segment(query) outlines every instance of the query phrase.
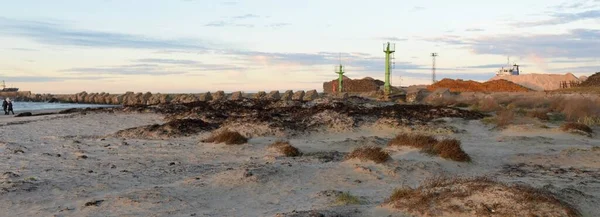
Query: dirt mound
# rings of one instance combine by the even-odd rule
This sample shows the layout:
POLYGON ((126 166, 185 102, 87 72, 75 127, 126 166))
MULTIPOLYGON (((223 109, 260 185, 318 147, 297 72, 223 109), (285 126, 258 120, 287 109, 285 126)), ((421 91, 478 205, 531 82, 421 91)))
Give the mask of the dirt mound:
POLYGON ((195 119, 178 119, 162 124, 157 124, 126 129, 117 132, 114 136, 125 138, 155 139, 163 139, 176 137, 189 136, 205 131, 209 131, 216 128, 216 125, 205 122, 201 120, 195 119))
POLYGON ((587 78, 587 79, 580 84, 581 87, 600 87, 600 72, 596 72, 596 73, 587 78))
POLYGON ((579 216, 578 211, 569 205, 561 201, 549 192, 525 186, 516 185, 512 186, 483 178, 463 179, 443 178, 427 180, 425 184, 415 189, 409 188, 396 189, 387 202, 392 208, 408 212, 416 216, 488 216, 492 215, 497 216, 579 216))
MULTIPOLYGON (((354 93, 362 92, 371 92, 379 90, 382 85, 383 87, 384 82, 380 80, 374 79, 370 77, 366 77, 362 79, 351 79, 347 77, 343 77, 343 92, 356 92, 354 93)), ((325 93, 339 92, 338 87, 338 80, 336 79, 328 82, 323 82, 323 89, 325 93)))
POLYGON ((490 79, 490 81, 495 80, 505 80, 510 81, 522 86, 539 91, 560 89, 560 82, 577 82, 581 80, 571 73, 566 74, 531 74, 515 75, 497 76, 490 79))
POLYGON ((436 89, 445 88, 449 89, 452 92, 527 92, 532 90, 527 88, 509 81, 502 79, 489 81, 482 83, 470 80, 466 81, 459 79, 455 80, 451 79, 444 79, 427 87, 427 89, 431 91, 435 91, 436 89))

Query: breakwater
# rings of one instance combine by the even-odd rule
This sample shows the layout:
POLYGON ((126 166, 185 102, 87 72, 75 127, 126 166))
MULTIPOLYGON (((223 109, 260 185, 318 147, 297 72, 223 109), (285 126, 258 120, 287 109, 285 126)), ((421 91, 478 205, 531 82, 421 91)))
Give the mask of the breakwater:
POLYGON ((50 102, 73 103, 98 104, 115 105, 154 105, 168 103, 188 103, 202 101, 225 100, 240 100, 244 98, 264 99, 275 100, 291 100, 310 101, 319 98, 320 94, 316 90, 302 91, 295 91, 289 90, 282 93, 278 91, 272 91, 268 93, 263 91, 251 94, 244 93, 240 91, 229 93, 222 91, 211 92, 192 94, 172 94, 150 93, 151 92, 141 93, 127 92, 123 94, 99 93, 92 93, 82 92, 75 94, 35 94, 28 91, 18 92, 4 92, 0 93, 0 97, 9 97, 16 101, 37 102, 50 102))

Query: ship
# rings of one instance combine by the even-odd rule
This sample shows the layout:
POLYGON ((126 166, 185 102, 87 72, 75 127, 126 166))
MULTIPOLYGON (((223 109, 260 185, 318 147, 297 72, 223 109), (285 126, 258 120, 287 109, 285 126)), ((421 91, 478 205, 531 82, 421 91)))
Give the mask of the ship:
POLYGON ((18 92, 19 88, 7 88, 5 84, 5 82, 3 79, 1 87, 3 88, 1 90, 0 88, 0 92, 18 92))
POLYGON ((519 65, 516 64, 510 65, 510 61, 509 58, 507 64, 506 68, 504 67, 503 67, 497 71, 496 76, 501 76, 514 75, 518 75, 520 74, 519 65))

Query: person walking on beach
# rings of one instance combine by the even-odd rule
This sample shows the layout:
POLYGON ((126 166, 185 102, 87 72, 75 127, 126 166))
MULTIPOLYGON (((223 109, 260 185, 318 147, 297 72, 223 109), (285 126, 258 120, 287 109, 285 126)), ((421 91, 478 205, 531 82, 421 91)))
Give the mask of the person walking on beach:
POLYGON ((2 105, 4 112, 5 115, 8 115, 8 109, 7 111, 8 107, 8 103, 6 97, 3 101, 2 105))
POLYGON ((6 114, 8 115, 11 111, 14 116, 13 105, 12 101, 9 100, 11 99, 7 99, 8 104, 7 105, 7 109, 8 107, 6 114))

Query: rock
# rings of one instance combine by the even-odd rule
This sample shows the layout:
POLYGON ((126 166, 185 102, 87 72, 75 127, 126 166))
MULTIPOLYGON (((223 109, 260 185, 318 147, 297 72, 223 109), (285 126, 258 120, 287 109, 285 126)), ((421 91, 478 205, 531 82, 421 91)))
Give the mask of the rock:
POLYGON ((48 102, 49 103, 58 103, 59 101, 59 100, 55 98, 51 98, 48 102))
POLYGON ((237 92, 233 92, 231 95, 230 100, 242 100, 244 98, 242 92, 240 91, 235 91, 237 92))
POLYGON ((206 92, 208 93, 202 94, 199 96, 199 101, 205 101, 203 102, 211 101, 213 98, 211 93, 210 92, 206 92))
POLYGON ((287 90, 281 97, 281 100, 292 100, 292 98, 294 94, 295 93, 291 90, 287 90))
POLYGON ((292 100, 298 101, 302 101, 305 94, 305 92, 303 91, 298 91, 294 93, 292 97, 292 100))
POLYGON ((345 92, 339 93, 340 92, 336 93, 332 96, 336 99, 347 99, 348 97, 348 93, 345 92))
POLYGON ((157 94, 153 94, 147 101, 146 104, 149 105, 156 105, 161 103, 160 100, 163 95, 159 93, 155 93, 157 94))
POLYGON ((152 96, 152 95, 150 92, 146 92, 142 97, 142 101, 141 103, 145 105, 148 105, 148 102, 152 96))
POLYGON ((307 92, 306 93, 303 98, 304 101, 311 101, 317 99, 319 96, 317 91, 315 90, 311 90, 307 92))
POLYGON ((280 95, 279 91, 271 91, 266 97, 266 99, 273 100, 279 100, 281 98, 280 95))
POLYGON ((419 89, 411 92, 408 92, 406 96, 406 102, 409 103, 417 103, 423 100, 427 96, 429 92, 427 90, 423 89, 419 89))
POLYGON ((84 99, 86 95, 87 97, 87 92, 83 91, 83 92, 76 94, 76 102, 83 103, 84 103, 84 99))
POLYGON ((266 96, 266 92, 262 91, 260 91, 256 93, 253 98, 256 99, 264 99, 266 96))
POLYGON ((212 100, 217 101, 221 101, 226 99, 226 95, 225 95, 224 91, 218 91, 216 92, 212 95, 213 100, 212 98, 212 100))

